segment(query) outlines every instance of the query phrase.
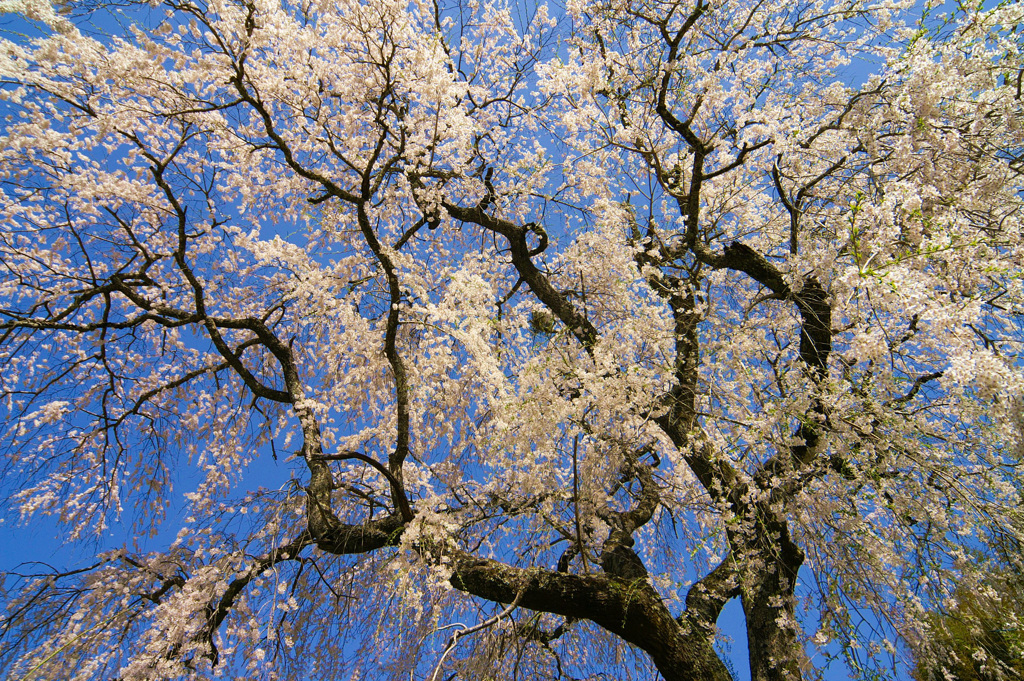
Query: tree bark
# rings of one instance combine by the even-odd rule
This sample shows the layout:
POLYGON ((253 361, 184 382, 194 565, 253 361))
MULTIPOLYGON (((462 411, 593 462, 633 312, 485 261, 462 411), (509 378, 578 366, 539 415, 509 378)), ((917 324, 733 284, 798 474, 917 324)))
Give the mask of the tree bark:
POLYGON ((804 559, 803 551, 792 541, 785 521, 773 518, 758 528, 757 550, 763 567, 757 574, 747 574, 741 593, 747 628, 749 659, 752 681, 797 681, 802 678, 801 665, 801 649, 795 615, 795 590, 799 569, 804 559))
POLYGON ((590 620, 649 654, 665 681, 731 681, 731 674, 713 649, 711 636, 684 618, 678 620, 672 616, 654 589, 645 581, 628 582, 604 574, 580 575, 555 572, 537 568, 521 569, 494 560, 477 558, 462 552, 455 552, 451 582, 455 588, 488 600, 501 603, 517 602, 522 607, 578 619, 590 620))

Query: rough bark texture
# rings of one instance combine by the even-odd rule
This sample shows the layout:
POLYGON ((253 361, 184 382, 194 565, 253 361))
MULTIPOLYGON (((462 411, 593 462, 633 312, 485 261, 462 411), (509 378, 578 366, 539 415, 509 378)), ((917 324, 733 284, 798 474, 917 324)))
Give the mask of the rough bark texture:
POLYGON ((456 588, 488 600, 504 603, 516 601, 523 607, 579 619, 588 619, 647 652, 666 681, 693 681, 700 679, 727 681, 732 677, 712 648, 711 639, 703 632, 673 618, 658 596, 646 582, 629 582, 604 575, 578 575, 553 572, 536 568, 520 569, 493 560, 477 558, 458 552, 451 581, 456 588))
POLYGON ((803 562, 803 553, 790 539, 788 530, 784 522, 773 520, 766 523, 757 543, 759 556, 764 562, 763 569, 745 578, 741 596, 747 627, 751 678, 766 681, 789 681, 802 678, 800 666, 800 646, 797 635, 798 631, 795 616, 795 591, 798 571, 803 562))

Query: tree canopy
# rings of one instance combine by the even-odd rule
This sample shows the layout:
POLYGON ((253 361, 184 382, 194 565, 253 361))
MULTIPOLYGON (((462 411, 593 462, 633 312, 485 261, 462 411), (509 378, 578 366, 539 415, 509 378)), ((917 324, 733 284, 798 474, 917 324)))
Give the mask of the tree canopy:
POLYGON ((53 8, 43 0, 0 3, 36 25, 40 38, 8 36, 0 42, 0 440, 3 512, 30 524, 50 515, 70 540, 87 546, 111 530, 152 536, 145 549, 104 547, 88 565, 21 565, 0 582, 0 669, 10 679, 443 679, 600 678, 730 679, 732 671, 716 650, 717 621, 727 602, 741 601, 753 680, 816 678, 837 657, 867 679, 942 667, 941 641, 970 637, 937 612, 980 612, 1000 598, 987 565, 995 539, 1019 546, 1021 535, 1024 119, 1021 3, 936 9, 914 0, 603 0, 554 6, 481 0, 157 0, 112 19, 111 6, 53 8))

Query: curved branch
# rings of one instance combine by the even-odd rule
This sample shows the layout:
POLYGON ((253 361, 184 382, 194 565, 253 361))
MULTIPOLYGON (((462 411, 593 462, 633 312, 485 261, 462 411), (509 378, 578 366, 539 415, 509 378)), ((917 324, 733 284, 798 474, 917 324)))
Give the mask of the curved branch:
POLYGON ((554 572, 537 568, 516 568, 491 559, 478 558, 459 550, 448 552, 452 568, 451 584, 457 589, 491 601, 508 604, 516 602, 522 607, 575 619, 588 619, 647 652, 667 681, 690 679, 725 681, 731 679, 728 670, 715 653, 705 632, 682 627, 670 614, 653 588, 644 579, 629 583, 607 575, 582 575, 554 572))
POLYGON ((406 494, 400 480, 393 475, 387 468, 369 456, 357 452, 347 451, 341 453, 329 455, 317 455, 317 459, 322 461, 337 460, 359 460, 369 465, 386 478, 391 486, 392 494, 397 507, 406 522, 411 521, 414 515, 406 494))
POLYGON ((591 353, 599 337, 598 331, 584 314, 575 307, 565 295, 554 287, 548 278, 533 264, 532 257, 540 253, 546 244, 546 235, 536 222, 523 226, 489 215, 477 207, 467 209, 443 200, 442 205, 453 218, 465 223, 475 224, 505 237, 510 245, 512 263, 520 275, 540 301, 552 311, 587 351, 591 353), (526 239, 528 233, 536 233, 540 239, 541 246, 531 249, 526 239))
POLYGON ((726 602, 740 595, 739 577, 735 558, 731 551, 720 564, 707 575, 693 584, 686 596, 686 611, 679 617, 680 621, 687 621, 703 630, 709 635, 713 635, 716 623, 726 602))

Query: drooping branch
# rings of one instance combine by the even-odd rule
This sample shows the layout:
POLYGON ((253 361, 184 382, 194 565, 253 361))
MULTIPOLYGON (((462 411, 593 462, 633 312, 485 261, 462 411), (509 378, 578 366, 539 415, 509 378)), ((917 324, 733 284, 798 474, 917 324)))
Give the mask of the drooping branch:
MULTIPOLYGON (((794 301, 801 317, 799 356, 813 381, 819 384, 828 374, 828 361, 832 348, 832 305, 826 292, 815 276, 804 277, 800 290, 795 290, 786 283, 782 273, 763 256, 741 242, 734 242, 725 247, 723 255, 715 259, 714 265, 744 272, 771 291, 775 298, 794 301)), ((803 419, 798 429, 797 437, 803 442, 792 447, 792 457, 800 466, 809 463, 817 449, 820 436, 819 421, 825 416, 820 399, 815 398, 809 414, 803 419)))
POLYGON ((303 549, 313 541, 308 532, 304 532, 290 542, 272 550, 266 555, 254 560, 248 569, 229 583, 227 588, 211 610, 206 628, 206 632, 210 653, 211 662, 216 665, 219 658, 219 652, 214 641, 216 632, 222 623, 230 613, 238 597, 251 582, 279 563, 295 559, 303 549))

